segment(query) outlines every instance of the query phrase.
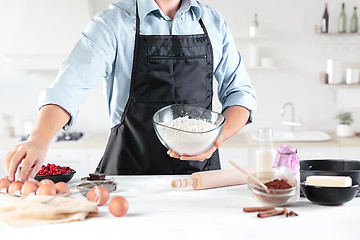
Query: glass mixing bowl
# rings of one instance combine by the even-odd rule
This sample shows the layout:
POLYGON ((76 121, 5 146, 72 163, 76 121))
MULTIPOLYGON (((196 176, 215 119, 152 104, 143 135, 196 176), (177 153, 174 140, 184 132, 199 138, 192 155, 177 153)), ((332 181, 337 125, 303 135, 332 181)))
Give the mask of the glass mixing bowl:
POLYGON ((205 152, 211 148, 222 132, 225 121, 225 117, 223 114, 202 108, 179 104, 174 104, 165 107, 157 111, 152 118, 154 128, 157 136, 161 142, 166 148, 170 149, 180 155, 193 156, 205 152), (185 121, 181 121, 175 126, 170 124, 174 120, 179 120, 180 117, 185 121), (201 126, 206 125, 206 130, 201 126), (190 125, 188 120, 192 121, 190 125))
POLYGON ((284 205, 290 201, 291 197, 295 195, 297 187, 297 181, 293 174, 289 174, 285 172, 274 171, 270 172, 257 172, 251 175, 264 184, 271 181, 275 179, 284 179, 293 187, 285 189, 269 189, 269 192, 266 192, 265 189, 258 185, 253 179, 249 178, 248 179, 247 185, 249 189, 257 199, 259 201, 266 206, 273 206, 278 207, 284 205))

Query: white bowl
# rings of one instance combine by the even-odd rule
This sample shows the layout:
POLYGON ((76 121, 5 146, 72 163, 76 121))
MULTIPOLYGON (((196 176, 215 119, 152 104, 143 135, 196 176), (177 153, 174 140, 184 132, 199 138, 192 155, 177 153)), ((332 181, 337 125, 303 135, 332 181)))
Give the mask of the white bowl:
POLYGON ((190 156, 202 153, 210 149, 221 134, 225 121, 225 115, 209 110, 182 104, 174 104, 165 107, 157 111, 152 118, 155 131, 159 139, 164 146, 180 155, 185 155, 190 156), (179 121, 176 126, 172 125, 171 124, 173 120, 179 120, 181 119, 184 121, 179 121))

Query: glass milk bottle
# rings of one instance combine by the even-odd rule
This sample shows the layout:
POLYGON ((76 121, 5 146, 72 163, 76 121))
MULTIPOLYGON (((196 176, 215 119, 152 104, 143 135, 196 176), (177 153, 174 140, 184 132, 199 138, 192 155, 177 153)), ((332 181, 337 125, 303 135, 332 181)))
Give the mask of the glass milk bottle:
POLYGON ((281 172, 285 174, 293 174, 297 182, 297 187, 295 195, 291 198, 290 202, 295 202, 299 200, 300 194, 300 161, 298 156, 297 155, 297 148, 286 145, 281 145, 278 149, 277 153, 273 167, 275 168, 277 172, 281 172))
POLYGON ((262 128, 258 130, 258 133, 259 145, 256 151, 256 171, 259 172, 263 172, 272 171, 273 169, 274 160, 276 155, 276 152, 274 148, 273 143, 272 129, 270 128, 262 128))

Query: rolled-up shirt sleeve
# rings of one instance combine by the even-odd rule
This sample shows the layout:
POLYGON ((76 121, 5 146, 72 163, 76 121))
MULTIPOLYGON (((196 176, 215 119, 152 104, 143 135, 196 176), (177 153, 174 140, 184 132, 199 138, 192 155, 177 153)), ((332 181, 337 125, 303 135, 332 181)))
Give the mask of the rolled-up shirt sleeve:
POLYGON ((92 20, 82 32, 79 40, 67 58, 62 64, 59 72, 55 80, 52 85, 40 94, 38 104, 39 108, 45 105, 53 104, 61 107, 67 111, 71 117, 70 121, 64 126, 64 130, 69 129, 75 122, 81 106, 85 101, 91 89, 97 86, 106 77, 112 72, 112 67, 116 52, 116 41, 112 30, 104 17, 101 14, 94 17, 92 20))
POLYGON ((257 105, 256 91, 251 84, 250 78, 244 66, 241 55, 238 51, 231 33, 225 21, 223 21, 222 33, 223 37, 222 57, 218 65, 215 70, 214 74, 218 82, 218 92, 219 100, 222 104, 222 108, 223 112, 228 107, 236 105, 246 107, 250 112, 248 123, 252 122, 255 116, 257 105))

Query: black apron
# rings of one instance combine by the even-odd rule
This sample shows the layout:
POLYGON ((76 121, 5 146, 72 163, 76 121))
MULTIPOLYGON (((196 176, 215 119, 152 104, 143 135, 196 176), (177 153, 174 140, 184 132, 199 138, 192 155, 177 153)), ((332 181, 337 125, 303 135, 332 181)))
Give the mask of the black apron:
POLYGON ((213 93, 212 79, 213 75, 213 59, 211 43, 205 27, 201 19, 198 21, 205 33, 196 35, 140 35, 140 22, 136 5, 136 33, 133 66, 129 98, 120 123, 111 129, 111 132, 105 152, 96 170, 98 172, 110 175, 145 174, 189 174, 200 171, 220 169, 218 150, 214 152, 211 158, 204 161, 185 161, 173 158, 167 155, 167 150, 157 137, 153 127, 152 117, 156 111, 165 106, 172 104, 186 104, 211 110, 213 93))

